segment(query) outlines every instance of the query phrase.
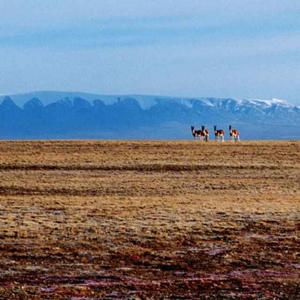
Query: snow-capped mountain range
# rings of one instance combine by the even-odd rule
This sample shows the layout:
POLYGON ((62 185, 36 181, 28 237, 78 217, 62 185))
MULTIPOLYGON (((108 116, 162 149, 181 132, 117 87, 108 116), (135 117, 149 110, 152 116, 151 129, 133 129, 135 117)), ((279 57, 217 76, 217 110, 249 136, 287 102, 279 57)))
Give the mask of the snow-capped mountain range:
POLYGON ((215 125, 226 130, 229 124, 239 128, 244 138, 249 139, 300 139, 300 107, 290 104, 286 100, 274 99, 270 100, 252 99, 212 98, 214 97, 190 98, 138 95, 101 95, 78 92, 41 91, 32 93, 0 96, 0 115, 2 126, 0 126, 0 137, 5 138, 120 138, 167 139, 190 138, 190 124, 199 127, 203 125, 211 128, 215 125))
POLYGON ((84 99, 91 103, 96 99, 100 99, 107 105, 113 104, 120 99, 129 98, 134 98, 144 110, 153 106, 160 101, 172 101, 192 108, 194 102, 196 101, 204 103, 209 106, 213 106, 218 107, 223 106, 222 102, 229 100, 229 99, 236 103, 237 106, 250 105, 263 109, 264 108, 276 105, 292 108, 296 107, 300 108, 300 106, 296 106, 289 103, 285 100, 274 98, 270 100, 260 99, 246 99, 205 97, 196 98, 163 96, 141 95, 105 95, 81 92, 71 92, 49 91, 38 91, 22 94, 10 94, 0 95, 0 100, 3 100, 5 96, 9 96, 17 105, 21 107, 29 100, 35 98, 40 99, 43 104, 47 105, 60 100, 65 99, 83 98, 84 99))

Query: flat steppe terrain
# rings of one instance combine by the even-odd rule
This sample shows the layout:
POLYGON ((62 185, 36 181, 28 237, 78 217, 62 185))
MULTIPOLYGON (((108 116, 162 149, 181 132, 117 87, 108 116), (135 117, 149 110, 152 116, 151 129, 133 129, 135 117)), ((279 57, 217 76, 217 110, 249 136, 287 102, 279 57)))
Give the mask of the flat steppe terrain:
POLYGON ((256 142, 224 143, 191 141, 187 142, 131 142, 61 141, 7 142, 1 141, 0 146, 0 299, 201 299, 300 299, 300 249, 299 236, 300 214, 300 142, 256 142))

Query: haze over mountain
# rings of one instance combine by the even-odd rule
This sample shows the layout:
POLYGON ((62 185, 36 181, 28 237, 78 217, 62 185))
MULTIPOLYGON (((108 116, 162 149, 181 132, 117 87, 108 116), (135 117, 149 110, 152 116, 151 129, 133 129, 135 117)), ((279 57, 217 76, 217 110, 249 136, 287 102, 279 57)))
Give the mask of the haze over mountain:
POLYGON ((96 138, 115 139, 191 139, 190 125, 198 127, 204 125, 208 126, 211 132, 211 138, 213 138, 212 130, 214 125, 225 129, 228 137, 228 124, 232 125, 240 130, 242 139, 300 139, 300 108, 283 100, 275 99, 270 100, 250 99, 215 98, 210 97, 204 98, 184 98, 138 95, 101 95, 77 92, 40 91, 31 93, 5 96, 0 96, 0 116, 1 120, 0 133, 0 139, 59 139, 63 138, 72 139, 96 138))

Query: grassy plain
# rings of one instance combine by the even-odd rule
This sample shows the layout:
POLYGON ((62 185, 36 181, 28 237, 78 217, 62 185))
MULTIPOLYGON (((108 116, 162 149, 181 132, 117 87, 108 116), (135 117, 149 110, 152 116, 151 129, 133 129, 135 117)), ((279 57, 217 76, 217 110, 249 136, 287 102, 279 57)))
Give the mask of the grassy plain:
POLYGON ((44 141, 31 142, 0 142, 0 299, 195 299, 204 298, 227 299, 300 299, 300 265, 299 242, 300 208, 300 142, 242 142, 238 143, 170 142, 146 142, 44 141))

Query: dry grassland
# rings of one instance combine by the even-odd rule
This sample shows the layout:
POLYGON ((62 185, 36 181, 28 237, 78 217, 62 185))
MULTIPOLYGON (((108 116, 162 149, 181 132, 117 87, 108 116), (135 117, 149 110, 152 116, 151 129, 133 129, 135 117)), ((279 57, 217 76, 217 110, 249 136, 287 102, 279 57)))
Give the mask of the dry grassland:
POLYGON ((299 244, 300 204, 300 142, 243 142, 239 143, 161 142, 140 142, 45 141, 41 142, 0 142, 0 299, 198 299, 202 298, 229 299, 300 299, 300 265, 299 244))

